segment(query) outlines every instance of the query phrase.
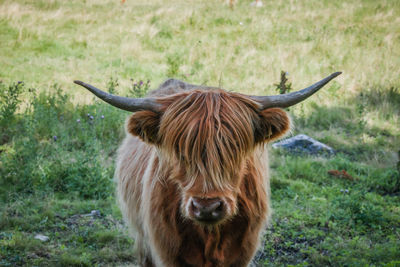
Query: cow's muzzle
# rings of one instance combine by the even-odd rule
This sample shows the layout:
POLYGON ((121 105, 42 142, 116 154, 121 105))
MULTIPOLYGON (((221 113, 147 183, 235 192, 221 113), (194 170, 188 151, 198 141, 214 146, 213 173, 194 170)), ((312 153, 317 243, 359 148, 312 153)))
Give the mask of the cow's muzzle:
POLYGON ((219 198, 202 198, 192 197, 191 202, 189 208, 189 213, 192 218, 197 221, 203 224, 216 224, 224 218, 226 214, 226 204, 219 198))

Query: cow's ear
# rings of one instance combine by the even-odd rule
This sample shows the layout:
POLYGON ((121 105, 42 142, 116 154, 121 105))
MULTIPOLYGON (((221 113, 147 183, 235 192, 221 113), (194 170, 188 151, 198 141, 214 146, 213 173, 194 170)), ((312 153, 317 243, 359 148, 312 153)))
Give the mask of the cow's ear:
POLYGON ((126 130, 131 134, 140 138, 144 142, 153 144, 157 144, 159 139, 158 135, 160 120, 160 114, 150 111, 138 111, 133 114, 128 120, 126 126, 126 130))
POLYGON ((279 108, 271 108, 263 110, 259 113, 259 121, 256 125, 255 130, 255 139, 256 143, 264 142, 268 142, 279 138, 286 134, 290 129, 290 119, 286 112, 279 108))

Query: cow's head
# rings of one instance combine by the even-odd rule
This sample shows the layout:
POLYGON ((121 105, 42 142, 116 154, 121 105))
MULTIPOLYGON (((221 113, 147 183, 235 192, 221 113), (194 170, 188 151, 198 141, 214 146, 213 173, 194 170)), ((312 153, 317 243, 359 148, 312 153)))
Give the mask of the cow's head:
POLYGON ((181 194, 181 208, 183 216, 202 224, 210 225, 220 223, 234 215, 237 211, 237 196, 240 191, 242 182, 248 171, 247 161, 250 154, 259 145, 278 138, 287 132, 290 127, 290 121, 285 111, 279 108, 291 106, 302 101, 317 91, 341 73, 335 73, 307 88, 290 94, 275 96, 249 96, 236 93, 227 92, 221 89, 184 91, 180 93, 164 97, 133 99, 111 95, 89 85, 78 81, 75 82, 85 87, 105 101, 119 108, 135 112, 129 119, 127 125, 127 131, 147 143, 155 146, 159 150, 163 164, 168 169, 163 173, 168 173, 168 179, 179 187, 181 194))

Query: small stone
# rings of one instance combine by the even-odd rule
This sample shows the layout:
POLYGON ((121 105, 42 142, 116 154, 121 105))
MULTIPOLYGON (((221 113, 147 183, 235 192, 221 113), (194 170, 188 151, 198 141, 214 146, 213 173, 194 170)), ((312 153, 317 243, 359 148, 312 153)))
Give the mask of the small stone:
POLYGON ((101 217, 101 214, 99 210, 92 210, 90 213, 86 214, 79 215, 77 216, 88 217, 101 217))
POLYGON ((36 234, 38 235, 35 235, 34 239, 35 239, 45 242, 49 240, 49 237, 41 234, 36 234))
POLYGON ((80 215, 78 216, 89 217, 100 217, 101 215, 100 211, 98 210, 92 210, 91 212, 87 214, 80 215))

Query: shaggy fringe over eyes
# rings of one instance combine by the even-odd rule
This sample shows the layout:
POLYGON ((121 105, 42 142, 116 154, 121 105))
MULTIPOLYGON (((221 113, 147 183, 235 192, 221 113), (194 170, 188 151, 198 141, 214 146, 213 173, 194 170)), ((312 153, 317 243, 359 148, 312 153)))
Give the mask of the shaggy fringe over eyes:
POLYGON ((254 122, 260 120, 257 112, 258 104, 239 94, 212 90, 214 91, 193 91, 188 94, 174 95, 172 103, 167 103, 170 99, 164 99, 167 108, 161 119, 159 134, 161 146, 166 153, 174 156, 177 161, 184 165, 188 177, 203 177, 206 181, 204 190, 215 189, 224 190, 229 183, 225 180, 233 177, 246 154, 252 150, 255 144, 254 135, 254 122))

